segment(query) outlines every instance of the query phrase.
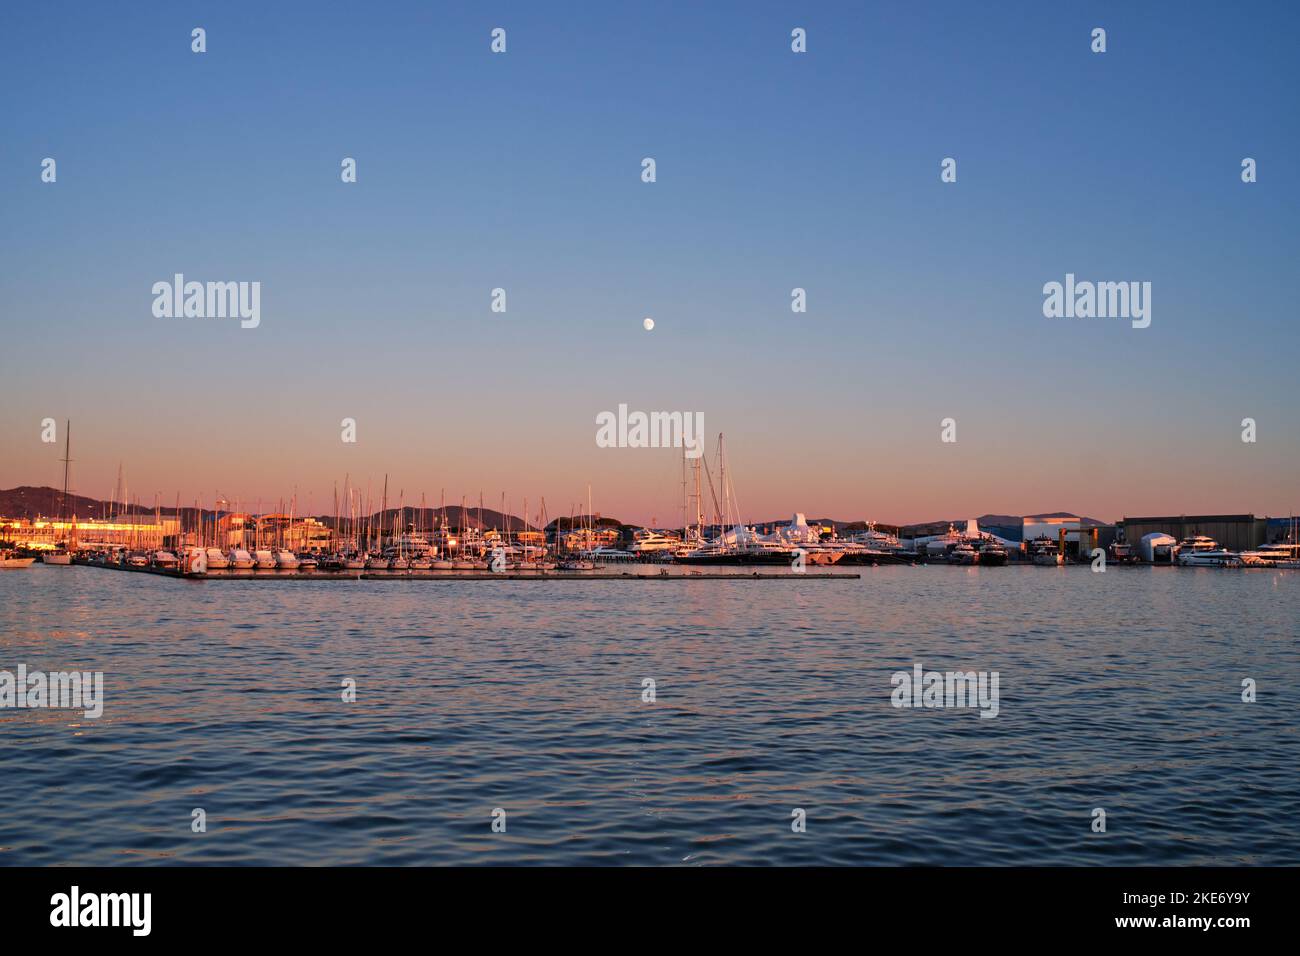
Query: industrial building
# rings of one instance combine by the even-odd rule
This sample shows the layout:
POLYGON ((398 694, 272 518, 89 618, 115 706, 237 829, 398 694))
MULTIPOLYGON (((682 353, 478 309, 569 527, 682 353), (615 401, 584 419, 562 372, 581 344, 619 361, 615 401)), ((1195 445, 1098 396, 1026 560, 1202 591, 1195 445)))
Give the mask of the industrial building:
POLYGON ((1124 539, 1135 546, 1147 534, 1164 533, 1180 541, 1191 536, 1202 535, 1210 537, 1227 550, 1236 552, 1255 549, 1267 541, 1267 519, 1248 514, 1232 515, 1190 515, 1155 517, 1125 517, 1122 522, 1124 539))

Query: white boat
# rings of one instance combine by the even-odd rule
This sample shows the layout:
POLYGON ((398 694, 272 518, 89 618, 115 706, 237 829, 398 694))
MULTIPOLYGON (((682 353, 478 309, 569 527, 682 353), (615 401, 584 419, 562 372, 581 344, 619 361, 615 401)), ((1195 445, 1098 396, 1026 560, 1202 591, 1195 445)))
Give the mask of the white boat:
POLYGON ((272 570, 276 568, 276 560, 272 551, 268 549, 258 549, 254 551, 253 556, 255 567, 260 570, 272 570))
POLYGON ((49 565, 59 565, 64 566, 71 565, 72 554, 64 548, 58 548, 52 551, 46 552, 42 555, 42 563, 49 565))
POLYGON ((214 547, 206 548, 206 556, 207 566, 209 570, 216 570, 225 569, 231 566, 229 560, 221 549, 214 547))
POLYGON ((126 560, 127 565, 133 567, 147 567, 150 562, 150 556, 148 552, 140 551, 135 551, 128 554, 126 560))
POLYGON ((1211 538, 1201 535, 1186 538, 1179 544, 1176 556, 1178 565, 1186 567, 1237 567, 1243 563, 1237 554, 1222 548, 1211 538))
POLYGON ((175 569, 179 564, 179 560, 175 554, 170 551, 160 549, 154 551, 151 556, 151 563, 154 567, 175 569))
POLYGON ((1262 545, 1257 549, 1240 553, 1240 558, 1244 566, 1249 567, 1293 568, 1300 567, 1300 544, 1275 543, 1262 545))
POLYGON ((671 551, 676 551, 682 547, 682 540, 676 535, 665 534, 646 528, 634 530, 632 542, 628 550, 635 554, 671 551))
POLYGON ((300 565, 299 558, 292 551, 285 549, 279 549, 274 552, 274 558, 276 567, 281 570, 297 570, 300 565))
POLYGON ((28 567, 35 562, 35 557, 20 557, 15 552, 8 550, 0 550, 0 569, 18 569, 28 567))
POLYGON ((389 559, 379 554, 374 554, 366 557, 363 563, 364 570, 387 570, 389 565, 389 559))
POLYGON ((236 570, 249 570, 255 568, 255 563, 253 557, 246 549, 240 548, 232 548, 229 554, 229 567, 236 570))
POLYGON ((319 562, 317 556, 309 552, 297 556, 299 570, 313 570, 317 569, 319 562))

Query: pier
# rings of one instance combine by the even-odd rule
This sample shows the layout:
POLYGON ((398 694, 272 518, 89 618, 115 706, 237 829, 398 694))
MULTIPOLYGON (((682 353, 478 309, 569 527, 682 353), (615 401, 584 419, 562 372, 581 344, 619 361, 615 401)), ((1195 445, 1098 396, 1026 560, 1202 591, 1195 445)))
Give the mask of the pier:
POLYGON ((603 581, 653 580, 658 581, 741 580, 858 580, 861 574, 823 571, 792 572, 754 571, 750 572, 722 571, 716 572, 694 569, 670 571, 666 568, 647 572, 617 571, 510 571, 500 572, 441 570, 366 570, 362 571, 220 570, 197 574, 186 574, 179 570, 146 566, 141 567, 103 563, 76 557, 72 564, 106 570, 148 574, 178 579, 202 581, 347 581, 351 580, 432 581, 532 580, 603 581))

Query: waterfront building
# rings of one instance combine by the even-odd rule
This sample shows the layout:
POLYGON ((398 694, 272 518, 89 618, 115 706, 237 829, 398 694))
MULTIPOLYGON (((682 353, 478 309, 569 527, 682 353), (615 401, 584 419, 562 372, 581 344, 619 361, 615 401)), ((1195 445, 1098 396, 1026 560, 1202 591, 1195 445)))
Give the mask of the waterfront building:
POLYGON ((1168 535, 1179 541, 1199 535, 1207 536, 1229 551, 1253 550, 1266 542, 1268 519, 1255 517, 1252 513, 1229 515, 1192 515, 1149 517, 1125 517, 1122 522, 1124 538, 1131 543, 1139 542, 1148 534, 1160 533, 1168 535))

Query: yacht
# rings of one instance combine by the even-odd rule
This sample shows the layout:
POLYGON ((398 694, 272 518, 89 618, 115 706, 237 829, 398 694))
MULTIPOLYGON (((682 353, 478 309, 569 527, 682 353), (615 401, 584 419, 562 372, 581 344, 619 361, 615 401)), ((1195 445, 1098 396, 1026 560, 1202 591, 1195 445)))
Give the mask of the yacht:
POLYGON ((125 562, 128 567, 147 567, 150 562, 150 556, 148 552, 142 551, 133 551, 128 554, 125 562))
POLYGON ((152 553, 151 562, 153 566, 161 568, 169 568, 174 569, 179 565, 179 561, 176 555, 170 551, 159 549, 152 553))
POLYGON ((1138 562, 1138 557, 1134 552, 1132 546, 1124 542, 1115 541, 1111 543, 1107 549, 1107 560, 1114 564, 1132 564, 1138 562))
POLYGON ((1253 567, 1300 568, 1300 544, 1276 543, 1263 545, 1252 551, 1244 551, 1239 556, 1244 566, 1253 567))
POLYGON ((275 566, 281 570, 297 570, 300 566, 300 561, 296 554, 287 549, 278 549, 274 553, 275 566))
POLYGON ((71 565, 72 554, 65 548, 59 547, 42 555, 42 563, 49 565, 71 565))
POLYGON ((963 541, 954 547, 948 552, 947 559, 948 563, 963 565, 975 565, 979 560, 979 553, 968 543, 963 541))
POLYGON ((255 567, 259 570, 274 570, 276 567, 276 558, 272 551, 268 549, 256 549, 253 554, 255 567))
POLYGON ((1045 536, 1041 536, 1029 543, 1032 563, 1039 566, 1060 566, 1064 564, 1064 559, 1059 549, 1058 545, 1045 536))
POLYGON ((1196 535, 1184 539, 1179 545, 1176 555, 1178 565, 1186 567, 1236 567, 1242 564, 1238 555, 1220 547, 1213 539, 1202 535, 1196 535))
POLYGON ((984 539, 978 550, 978 563, 982 566, 999 566, 1007 564, 1009 557, 1007 550, 1001 543, 994 539, 984 539))
POLYGON ((35 557, 19 556, 14 550, 0 550, 0 569, 16 569, 28 567, 35 562, 35 557))
POLYGON ((628 549, 631 553, 638 554, 672 551, 679 549, 682 545, 681 539, 674 535, 665 534, 646 528, 634 530, 632 542, 628 549))
POLYGON ((319 563, 316 555, 310 552, 305 552, 297 556, 297 566, 299 570, 305 571, 316 570, 319 563))
POLYGON ((231 566, 229 560, 221 549, 214 547, 206 548, 207 566, 209 570, 216 570, 225 569, 231 566))
POLYGON ((255 568, 255 563, 251 554, 245 549, 237 547, 230 550, 228 563, 230 568, 237 570, 249 570, 255 568))

